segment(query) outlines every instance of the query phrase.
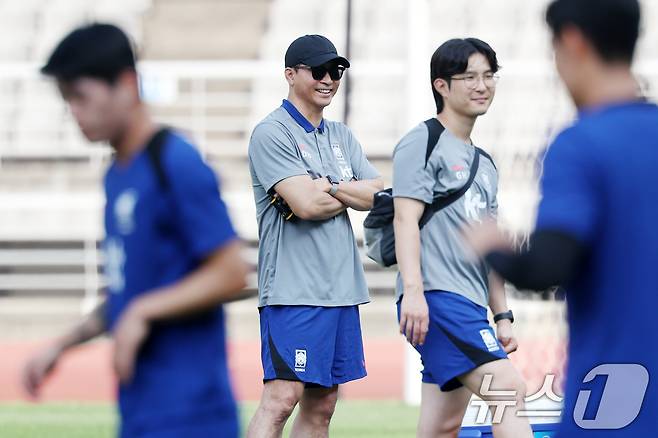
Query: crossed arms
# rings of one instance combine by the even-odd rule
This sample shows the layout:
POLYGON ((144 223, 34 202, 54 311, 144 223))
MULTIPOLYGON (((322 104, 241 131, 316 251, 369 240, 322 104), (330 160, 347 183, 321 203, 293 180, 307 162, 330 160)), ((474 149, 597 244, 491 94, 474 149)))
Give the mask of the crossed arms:
POLYGON ((307 175, 299 175, 284 179, 275 185, 274 189, 287 203, 295 215, 301 219, 319 221, 328 219, 336 216, 349 208, 361 211, 369 210, 372 206, 375 193, 383 189, 383 182, 381 178, 357 181, 341 181, 338 186, 338 190, 334 196, 330 195, 331 183, 325 178, 312 179, 307 175))

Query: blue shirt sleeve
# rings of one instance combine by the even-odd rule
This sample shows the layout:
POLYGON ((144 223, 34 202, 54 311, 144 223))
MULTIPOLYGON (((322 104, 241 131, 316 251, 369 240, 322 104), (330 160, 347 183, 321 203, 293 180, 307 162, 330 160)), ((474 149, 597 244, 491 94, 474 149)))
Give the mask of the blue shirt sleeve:
POLYGON ((195 257, 204 258, 233 240, 237 237, 228 214, 226 206, 220 195, 218 181, 213 171, 202 159, 199 153, 190 145, 178 143, 170 143, 165 151, 163 163, 170 182, 170 186, 179 232, 195 257))
POLYGON ((559 135, 546 154, 541 185, 542 199, 539 206, 536 224, 536 230, 562 231, 584 244, 590 244, 594 239, 601 212, 601 202, 597 188, 601 184, 596 152, 592 148, 586 137, 572 127, 559 135))

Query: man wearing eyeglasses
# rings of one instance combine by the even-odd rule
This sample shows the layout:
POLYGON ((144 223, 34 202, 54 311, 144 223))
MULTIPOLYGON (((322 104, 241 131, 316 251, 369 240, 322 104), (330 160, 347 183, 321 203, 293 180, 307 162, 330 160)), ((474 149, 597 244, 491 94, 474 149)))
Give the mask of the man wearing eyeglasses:
POLYGON ((515 415, 523 406, 526 386, 506 356, 518 347, 511 328, 514 317, 507 307, 503 282, 489 274, 489 268, 481 261, 473 262, 461 242, 461 229, 468 224, 477 223, 497 215, 497 171, 491 157, 472 144, 471 135, 476 119, 487 112, 495 94, 498 65, 496 54, 488 44, 475 38, 449 40, 436 50, 431 59, 431 83, 438 115, 417 126, 402 138, 394 150, 393 189, 395 213, 394 224, 397 262, 399 266, 397 289, 400 331, 419 352, 423 362, 420 418, 417 437, 452 437, 458 434, 471 395, 475 394, 487 401, 505 404, 503 420, 493 418, 494 437, 532 437, 527 419, 515 415), (487 307, 491 307, 497 327, 495 334, 487 319, 487 307), (439 210, 433 209, 439 199, 453 201, 439 210), (484 376, 493 376, 491 383, 483 383, 484 376), (507 392, 493 395, 486 390, 507 392), (436 213, 423 216, 427 209, 436 213))
POLYGON ((325 120, 323 114, 338 89, 343 72, 350 66, 348 60, 338 55, 333 44, 323 36, 307 35, 294 40, 285 54, 285 78, 289 86, 288 99, 254 128, 249 147, 249 157, 259 228, 259 300, 264 388, 260 404, 248 430, 249 438, 280 437, 285 424, 298 402, 300 407, 292 429, 292 437, 328 436, 328 426, 336 404, 338 385, 366 376, 358 306, 369 301, 368 290, 347 209, 368 210, 372 207, 373 195, 383 187, 379 174, 368 161, 355 137, 344 124, 325 120))

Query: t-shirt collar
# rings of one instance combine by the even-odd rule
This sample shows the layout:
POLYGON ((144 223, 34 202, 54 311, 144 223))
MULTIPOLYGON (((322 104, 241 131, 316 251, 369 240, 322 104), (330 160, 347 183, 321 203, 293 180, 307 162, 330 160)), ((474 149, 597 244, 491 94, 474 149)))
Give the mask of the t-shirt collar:
MULTIPOLYGON (((290 115, 307 133, 311 133, 316 129, 299 111, 291 102, 286 99, 283 99, 282 106, 290 115)), ((317 128, 321 134, 324 132, 325 123, 323 118, 317 128)))
POLYGON ((623 108, 625 107, 651 105, 648 99, 643 97, 639 97, 635 99, 624 100, 616 102, 611 102, 597 105, 593 105, 581 108, 578 111, 578 118, 583 118, 593 114, 602 112, 617 108, 623 108))

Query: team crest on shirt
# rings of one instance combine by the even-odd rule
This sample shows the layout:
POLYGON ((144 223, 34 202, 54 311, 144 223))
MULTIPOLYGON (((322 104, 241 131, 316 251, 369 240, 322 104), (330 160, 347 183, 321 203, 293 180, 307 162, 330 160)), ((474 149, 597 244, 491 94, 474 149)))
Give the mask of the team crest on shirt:
POLYGON ((500 350, 500 347, 497 341, 489 329, 484 329, 479 332, 485 345, 489 352, 492 352, 500 350))
POLYGON ((347 161, 341 147, 338 143, 332 143, 331 148, 338 163, 341 175, 341 179, 348 181, 353 178, 353 171, 350 165, 347 161))
POLYGON ((295 371, 298 372, 305 372, 306 365, 307 361, 307 353, 305 349, 296 349, 295 352, 295 371))
POLYGON ((113 210, 118 230, 122 235, 127 235, 132 233, 135 227, 134 212, 138 199, 138 192, 133 189, 127 189, 118 196, 114 204, 113 210))
POLYGON ((344 156, 342 152, 342 150, 339 144, 335 144, 335 143, 331 145, 332 150, 337 160, 344 160, 344 156))

